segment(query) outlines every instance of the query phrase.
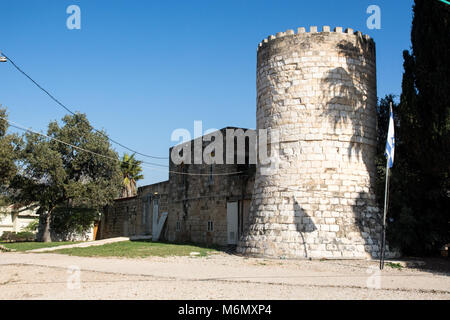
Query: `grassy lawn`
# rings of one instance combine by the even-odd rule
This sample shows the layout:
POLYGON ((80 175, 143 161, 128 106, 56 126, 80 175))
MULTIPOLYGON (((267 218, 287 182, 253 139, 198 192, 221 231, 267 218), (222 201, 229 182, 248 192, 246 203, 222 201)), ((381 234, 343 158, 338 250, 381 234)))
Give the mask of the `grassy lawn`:
POLYGON ((196 252, 200 253, 199 256, 206 256, 210 253, 218 251, 214 249, 201 247, 195 245, 163 243, 146 241, 125 241, 123 242, 111 243, 100 246, 96 246, 81 248, 62 249, 53 251, 55 253, 68 254, 68 255, 92 257, 117 257, 136 258, 152 256, 166 257, 169 256, 189 256, 191 252, 196 252))
POLYGON ((25 251, 35 249, 52 247, 70 244, 75 244, 80 242, 73 242, 67 241, 65 242, 51 242, 47 243, 43 242, 20 242, 12 243, 0 242, 0 244, 7 248, 12 249, 14 249, 18 251, 25 251))

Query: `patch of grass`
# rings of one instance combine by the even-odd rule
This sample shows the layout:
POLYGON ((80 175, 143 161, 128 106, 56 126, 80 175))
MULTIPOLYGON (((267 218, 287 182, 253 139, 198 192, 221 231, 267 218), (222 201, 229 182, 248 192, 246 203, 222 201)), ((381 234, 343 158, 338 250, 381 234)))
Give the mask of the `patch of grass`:
POLYGON ((16 250, 21 252, 34 249, 46 248, 64 245, 73 244, 79 243, 80 242, 75 242, 65 241, 63 242, 47 242, 49 243, 43 242, 21 242, 9 243, 5 242, 1 243, 0 244, 7 248, 16 250))
POLYGON ((400 263, 396 263, 388 262, 386 264, 387 266, 392 268, 401 270, 403 267, 400 263))
POLYGON ((137 258, 142 258, 152 256, 164 257, 171 256, 189 256, 191 252, 197 252, 201 254, 195 257, 204 257, 213 252, 218 251, 212 248, 207 248, 189 244, 178 244, 157 242, 145 241, 124 241, 104 245, 80 248, 63 249, 52 251, 56 253, 66 254, 75 256, 96 257, 114 257, 137 258))

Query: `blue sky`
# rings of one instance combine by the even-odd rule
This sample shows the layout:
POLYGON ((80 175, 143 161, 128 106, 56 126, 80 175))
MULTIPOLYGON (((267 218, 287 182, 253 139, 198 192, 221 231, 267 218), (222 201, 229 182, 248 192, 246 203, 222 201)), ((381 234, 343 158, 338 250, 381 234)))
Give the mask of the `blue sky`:
MULTIPOLYGON (((389 93, 400 95, 403 68, 402 50, 410 48, 410 35, 413 0, 381 0, 265 1, 261 0, 191 1, 115 1, 97 0, 75 1, 52 0, 38 1, 16 0, 2 3, 0 10, 0 48, 37 81, 71 109, 85 113, 96 128, 104 128, 111 138, 143 153, 160 156, 168 156, 168 148, 175 144, 169 138, 175 128, 185 128, 193 132, 193 120, 203 120, 203 129, 231 126, 254 128, 256 104, 256 49, 259 42, 271 34, 300 27, 318 26, 320 31, 323 25, 349 27, 374 37, 377 47, 377 77, 379 98, 389 93), (81 8, 81 30, 69 30, 66 26, 66 8, 74 3, 81 8), (369 15, 365 12, 369 5, 378 5, 381 9, 381 30, 369 30, 365 24, 369 15)), ((11 120, 45 133, 49 120, 59 120, 67 113, 8 63, 1 63, 0 68, 0 104, 8 108, 11 120)), ((143 185, 168 179, 166 170, 144 168, 145 179, 138 183, 143 185)), ((121 155, 124 150, 120 146, 114 146, 121 155)), ((158 163, 167 164, 167 160, 159 160, 158 163)))

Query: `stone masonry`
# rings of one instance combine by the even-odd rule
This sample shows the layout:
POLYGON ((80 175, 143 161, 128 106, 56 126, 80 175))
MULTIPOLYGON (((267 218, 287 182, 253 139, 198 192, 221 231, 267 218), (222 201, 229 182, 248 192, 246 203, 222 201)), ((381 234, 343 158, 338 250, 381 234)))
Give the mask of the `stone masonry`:
MULTIPOLYGON (((273 174, 263 175, 259 166, 257 168, 250 212, 250 226, 239 243, 238 251, 245 254, 270 257, 303 258, 366 258, 379 256, 380 222, 380 213, 375 201, 373 186, 375 171, 374 159, 376 143, 376 108, 377 100, 375 43, 370 37, 349 29, 335 28, 333 32, 326 25, 320 33, 315 26, 308 32, 303 28, 299 28, 297 33, 291 30, 273 35, 259 44, 257 56, 257 129, 278 130, 280 136, 279 143, 270 143, 271 151, 279 150, 280 162, 279 169, 273 174)), ((392 255, 388 250, 386 257, 392 255)))
POLYGON ((139 187, 137 195, 132 197, 116 199, 113 205, 106 207, 102 215, 97 238, 101 239, 124 236, 147 236, 151 235, 152 227, 153 201, 158 201, 159 205, 159 213, 168 211, 169 199, 169 183, 167 181, 141 187, 139 187))
MULTIPOLYGON (((227 203, 232 202, 239 202, 239 228, 237 235, 241 235, 239 232, 244 226, 248 228, 248 212, 252 194, 255 165, 249 165, 247 160, 241 165, 236 161, 232 164, 226 164, 227 146, 225 140, 227 130, 242 130, 242 132, 250 132, 254 130, 231 127, 227 127, 222 129, 192 140, 190 144, 192 159, 191 164, 175 164, 170 160, 169 173, 169 180, 170 200, 165 237, 168 241, 181 242, 190 242, 221 245, 227 245, 227 203), (203 153, 212 140, 216 141, 215 133, 220 133, 223 140, 223 155, 216 154, 221 158, 221 163, 207 164, 195 164, 194 148, 198 142, 203 153), (208 222, 212 223, 212 230, 208 230, 208 222)), ((238 151, 235 144, 234 156, 237 156, 238 151)))
MULTIPOLYGON (((175 164, 173 160, 169 162, 169 180, 155 184, 139 187, 137 196, 115 200, 113 204, 104 210, 100 224, 99 239, 122 236, 148 236, 152 234, 153 214, 154 205, 157 201, 159 206, 158 213, 160 219, 162 212, 169 212, 160 236, 160 240, 175 242, 192 242, 201 244, 226 246, 228 233, 227 226, 227 205, 231 202, 238 202, 238 228, 236 237, 240 236, 245 228, 248 228, 248 214, 253 190, 255 165, 249 163, 246 156, 243 164, 226 164, 225 156, 227 147, 224 139, 223 146, 222 164, 190 163, 175 164)), ((194 155, 194 145, 199 143, 203 152, 211 140, 215 141, 215 135, 220 133, 225 140, 227 130, 241 130, 249 133, 254 130, 231 127, 227 127, 190 141, 191 154, 194 155)), ((248 155, 248 144, 244 151, 248 155)), ((236 157, 238 152, 234 144, 236 157)))

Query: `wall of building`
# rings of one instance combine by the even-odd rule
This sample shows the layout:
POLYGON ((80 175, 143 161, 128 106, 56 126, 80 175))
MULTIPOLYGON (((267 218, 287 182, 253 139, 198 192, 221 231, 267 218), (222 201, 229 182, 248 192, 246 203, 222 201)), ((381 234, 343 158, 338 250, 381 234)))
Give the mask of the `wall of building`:
POLYGON ((102 239, 123 236, 147 236, 151 235, 152 228, 153 202, 154 199, 159 199, 160 206, 159 213, 168 212, 168 181, 155 184, 139 187, 137 195, 133 197, 116 199, 113 205, 107 207, 103 213, 100 221, 98 239, 102 239))
POLYGON ((97 238, 102 239, 123 236, 129 236, 135 234, 137 229, 136 223, 137 219, 135 217, 137 214, 137 197, 116 199, 113 205, 107 206, 102 214, 97 233, 97 238))
MULTIPOLYGON (((227 202, 242 202, 249 203, 251 196, 253 178, 243 174, 238 175, 222 176, 214 176, 211 181, 209 176, 189 176, 178 183, 175 176, 170 182, 171 186, 179 192, 173 192, 171 199, 167 227, 167 240, 183 242, 187 241, 191 242, 223 245, 227 245, 227 202), (208 222, 212 223, 212 230, 208 232, 208 222), (179 227, 177 231, 177 222, 179 227)), ((233 165, 228 165, 227 169, 222 169, 214 170, 214 172, 238 172, 237 166, 233 165)), ((201 165, 192 165, 186 172, 194 173, 202 171, 201 165)), ((242 220, 246 225, 248 222, 248 206, 246 206, 243 214, 247 217, 242 220)))
POLYGON ((0 208, 0 237, 3 232, 7 231, 12 232, 19 232, 23 231, 33 221, 38 218, 37 211, 37 207, 35 206, 16 208, 13 206, 6 206, 0 208))
MULTIPOLYGON (((170 193, 170 212, 167 225, 167 240, 171 241, 204 243, 206 244, 227 245, 227 203, 239 201, 249 203, 252 193, 255 165, 249 164, 248 153, 248 145, 244 146, 244 150, 238 150, 237 141, 233 142, 233 164, 226 164, 227 145, 226 141, 227 129, 232 132, 240 128, 228 127, 219 130, 223 141, 221 162, 219 158, 219 154, 215 155, 217 161, 223 164, 174 164, 171 160, 169 177, 170 193), (243 163, 238 164, 237 154, 243 152, 246 156, 243 163), (208 232, 208 222, 213 229, 208 232), (179 227, 177 231, 177 222, 179 227)), ((213 133, 191 141, 191 154, 194 155, 196 142, 200 144, 202 153, 212 140, 213 133)), ((247 212, 241 210, 238 214, 248 216, 248 208, 246 207, 247 212)), ((241 129, 246 133, 254 133, 253 130, 241 129)), ((249 219, 241 219, 241 223, 247 224, 249 219)), ((172 154, 173 148, 169 150, 172 154)))
MULTIPOLYGON (((227 245, 227 203, 236 201, 241 203, 239 213, 241 231, 248 223, 248 213, 253 187, 255 165, 249 165, 247 158, 247 163, 239 164, 225 164, 226 144, 224 139, 223 150, 223 164, 197 164, 186 162, 176 164, 170 160, 169 169, 169 180, 160 183, 138 188, 138 193, 136 197, 121 199, 117 199, 112 206, 108 207, 102 216, 99 239, 120 236, 151 235, 152 227, 153 203, 156 199, 159 203, 159 216, 163 212, 168 212, 167 219, 161 233, 160 239, 175 242, 191 242, 207 244, 227 245), (208 230, 208 222, 212 223, 212 230, 208 230)), ((201 138, 190 141, 191 154, 194 155, 194 147, 196 143, 200 142, 202 152, 209 144, 208 139, 201 138)), ((225 140, 227 127, 220 131, 225 140)), ((248 145, 246 150, 248 154, 248 145)))

